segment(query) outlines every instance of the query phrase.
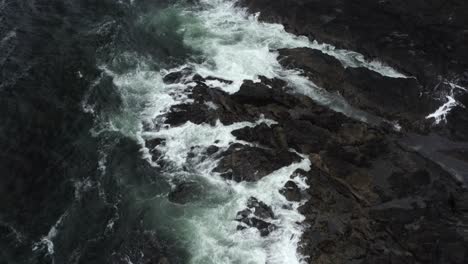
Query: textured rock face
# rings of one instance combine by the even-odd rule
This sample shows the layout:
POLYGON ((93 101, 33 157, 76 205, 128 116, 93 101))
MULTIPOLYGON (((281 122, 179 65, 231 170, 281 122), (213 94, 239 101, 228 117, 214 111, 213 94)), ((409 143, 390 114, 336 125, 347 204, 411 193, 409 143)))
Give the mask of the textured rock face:
MULTIPOLYGON (((344 68, 339 61, 332 57, 319 51, 306 48, 297 48, 293 49, 279 49, 279 61, 285 67, 293 69, 302 69, 307 77, 319 86, 331 92, 337 92, 341 95, 352 105, 357 108, 391 120, 398 120, 406 129, 420 131, 429 131, 432 120, 426 120, 425 117, 439 107, 441 103, 433 93, 427 92, 420 82, 414 78, 394 78, 383 76, 366 68, 344 68)), ((461 132, 468 122, 460 114, 466 112, 465 107, 457 107, 454 112, 450 114, 452 121, 451 126, 458 127, 461 132)), ((452 137, 462 139, 467 138, 452 128, 448 132, 452 137)), ((463 101, 464 95, 460 94, 458 100, 463 101)))
POLYGON ((240 222, 237 228, 240 230, 250 227, 257 228, 260 232, 260 236, 266 236, 276 229, 276 226, 268 221, 270 221, 275 218, 274 214, 271 208, 267 205, 261 201, 258 200, 254 197, 252 197, 248 200, 246 209, 238 212, 235 220, 240 222))
POLYGON ((288 151, 282 150, 271 150, 234 144, 226 152, 222 154, 223 156, 218 166, 215 171, 222 173, 223 177, 234 180, 238 182, 243 181, 256 181, 278 169, 300 160, 299 156, 288 151))
MULTIPOLYGON (((320 42, 330 43, 340 48, 358 51, 371 58, 376 58, 394 67, 414 79, 390 81, 371 73, 364 69, 349 69, 342 71, 337 62, 323 54, 305 49, 280 50, 283 65, 304 69, 308 77, 322 87, 341 92, 345 99, 363 109, 394 119, 400 119, 407 127, 411 126, 419 131, 426 131, 431 124, 423 121, 421 117, 432 113, 447 100, 446 95, 452 95, 458 102, 462 102, 466 93, 459 89, 455 91, 448 83, 454 83, 468 88, 468 21, 468 3, 464 1, 386 1, 368 0, 356 2, 344 0, 328 1, 313 0, 287 1, 243 0, 239 2, 253 12, 260 12, 260 19, 283 24, 286 29, 296 34, 305 35, 320 42), (361 85, 363 80, 369 84, 361 85)), ((436 130, 456 140, 468 140, 467 133, 459 132, 468 130, 468 122, 464 116, 468 116, 468 109, 460 104, 456 105, 447 119, 451 120, 447 125, 436 130)))
POLYGON ((467 19, 468 5, 464 0, 448 1, 439 0, 433 1, 389 1, 367 0, 363 1, 335 0, 331 1, 313 0, 281 0, 277 1, 257 0, 242 0, 241 4, 246 6, 255 12, 261 12, 261 19, 269 21, 282 23, 289 30, 294 33, 308 36, 321 42, 331 43, 339 47, 355 50, 372 57, 377 57, 425 81, 431 82, 439 75, 444 76, 453 72, 460 74, 468 70, 468 46, 467 19))
MULTIPOLYGON (((311 188, 305 191, 300 189, 294 181, 287 181, 284 187, 278 191, 289 201, 308 201, 299 209, 306 219, 303 224, 308 227, 302 238, 300 250, 304 255, 308 255, 310 263, 462 263, 468 260, 468 238, 466 234, 468 193, 465 187, 439 165, 410 149, 400 141, 399 134, 382 126, 374 126, 354 120, 315 103, 305 96, 288 94, 286 85, 280 81, 270 80, 262 77, 259 83, 245 82, 243 86, 249 88, 251 95, 242 90, 232 95, 207 87, 201 82, 191 90, 195 103, 190 106, 196 112, 203 109, 205 122, 212 123, 217 119, 226 124, 239 120, 252 120, 261 115, 277 122, 271 125, 261 124, 254 127, 247 127, 231 132, 237 139, 252 143, 258 148, 235 143, 226 152, 215 154, 222 158, 216 171, 225 172, 224 176, 237 181, 255 181, 271 172, 296 160, 290 151, 286 156, 279 155, 292 149, 309 157, 312 164, 310 172, 296 171, 292 176, 303 175, 311 188), (219 107, 208 109, 204 108, 207 101, 213 102, 219 107)), ((259 230, 261 236, 268 236, 277 228, 271 221, 276 217, 270 207, 252 197, 246 205, 246 209, 238 212, 236 219, 239 223, 238 229, 253 228, 259 230)), ((333 60, 324 59, 329 68, 339 69, 333 60)), ((197 120, 199 115, 187 115, 187 121, 197 120)), ((449 155, 459 157, 460 149, 449 155)), ((361 96, 371 96, 357 89, 361 96)), ((362 77, 363 82, 370 79, 362 77)))

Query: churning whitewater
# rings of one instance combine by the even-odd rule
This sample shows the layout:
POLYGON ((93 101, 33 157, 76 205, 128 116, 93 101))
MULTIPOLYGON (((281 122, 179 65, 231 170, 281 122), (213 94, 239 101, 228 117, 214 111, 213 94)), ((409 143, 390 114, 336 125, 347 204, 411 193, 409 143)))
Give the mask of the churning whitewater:
MULTIPOLYGON (((259 115, 256 122, 240 122, 224 126, 219 120, 215 125, 187 123, 179 126, 165 125, 165 117, 172 106, 193 101, 190 97, 190 88, 196 84, 189 81, 195 74, 214 77, 206 84, 232 94, 238 91, 244 80, 258 81, 259 76, 282 79, 288 83, 294 93, 307 95, 317 102, 356 119, 372 123, 380 119, 352 108, 338 95, 329 93, 317 86, 297 71, 284 69, 278 62, 276 49, 282 48, 307 47, 319 50, 336 58, 346 67, 366 67, 385 76, 403 78, 407 77, 376 61, 368 61, 360 54, 309 41, 306 37, 295 36, 285 31, 282 25, 259 22, 256 15, 251 15, 235 5, 235 1, 223 0, 203 0, 195 6, 175 5, 161 12, 170 20, 178 21, 175 31, 182 37, 183 46, 191 50, 193 57, 174 68, 154 70, 152 58, 142 58, 130 53, 124 55, 112 65, 104 64, 100 65, 104 75, 111 76, 123 100, 123 109, 117 112, 98 114, 93 134, 98 135, 105 131, 115 131, 131 137, 141 144, 141 156, 157 170, 161 170, 164 179, 174 188, 182 182, 189 182, 204 190, 197 198, 183 205, 171 203, 165 194, 153 197, 154 221, 158 221, 159 232, 167 234, 181 243, 190 255, 190 263, 208 264, 233 263, 304 263, 307 257, 297 253, 303 227, 300 223, 305 219, 297 210, 305 201, 291 202, 278 192, 298 168, 307 171, 311 165, 309 159, 298 152, 302 160, 279 169, 256 182, 237 182, 225 179, 214 171, 219 160, 203 157, 209 147, 214 145, 220 153, 227 150, 234 143, 251 144, 236 139, 230 132, 238 129, 262 124, 271 125, 276 123, 259 115), (277 227, 265 238, 254 228, 239 229, 235 214, 245 208, 251 196, 271 206, 276 217, 270 221, 277 227), (192 73, 176 83, 168 84, 163 82, 164 75, 189 68, 192 73), (122 64, 137 60, 136 67, 123 70, 115 70, 122 64), (162 143, 151 150, 144 142, 158 139, 162 143), (152 155, 156 150, 161 156, 156 158, 152 155), (164 162, 164 169, 159 166, 159 162, 164 162), (233 81, 224 82, 219 79, 233 81)), ((300 174, 292 180, 302 189, 309 188, 300 174)), ((94 104, 85 99, 84 107, 87 112, 94 112, 94 104)), ((101 170, 105 173, 106 165, 106 154, 104 148, 100 165, 101 170)), ((143 27, 152 20, 145 18, 140 21, 143 27)))

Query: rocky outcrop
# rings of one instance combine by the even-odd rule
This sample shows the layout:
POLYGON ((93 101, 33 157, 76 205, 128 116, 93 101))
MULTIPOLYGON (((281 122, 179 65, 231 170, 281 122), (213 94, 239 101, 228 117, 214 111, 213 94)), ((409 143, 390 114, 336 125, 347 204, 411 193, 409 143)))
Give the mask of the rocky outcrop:
POLYGON ((256 181, 278 169, 300 160, 300 158, 297 154, 284 150, 274 150, 247 146, 239 144, 233 144, 226 152, 222 154, 222 157, 215 171, 220 172, 223 177, 234 180, 238 182, 243 181, 256 181))
POLYGON ((276 229, 275 225, 269 222, 270 221, 275 218, 272 208, 263 202, 258 200, 254 197, 251 197, 247 202, 247 208, 237 213, 236 220, 240 222, 237 228, 240 230, 250 227, 253 227, 259 230, 261 236, 266 236, 276 229))
MULTIPOLYGON (((233 131, 237 139, 248 142, 253 145, 233 144, 225 153, 219 153, 219 149, 209 152, 221 158, 217 170, 225 177, 239 181, 255 181, 275 170, 297 160, 296 151, 308 157, 312 164, 311 171, 296 171, 292 177, 304 176, 310 188, 306 191, 301 190, 294 180, 287 181, 284 187, 278 191, 289 201, 308 201, 299 209, 306 218, 304 224, 307 228, 303 236, 300 251, 309 256, 308 263, 465 263, 468 259, 468 237, 465 232, 468 221, 468 193, 466 187, 442 167, 410 148, 400 138, 400 134, 389 129, 384 125, 372 125, 357 121, 318 104, 307 97, 288 93, 287 84, 279 80, 270 80, 262 77, 260 82, 254 83, 246 80, 238 92, 230 95, 215 88, 209 88, 200 81, 191 91, 194 102, 190 107, 194 113, 203 113, 203 122, 212 123, 218 120, 227 125, 239 120, 255 121, 261 116, 273 120, 274 124, 262 124, 233 131), (206 108, 206 102, 213 102, 217 107, 206 108)), ((240 222, 238 229, 257 228, 262 236, 267 236, 277 228, 271 221, 276 216, 269 206, 253 198, 234 218, 240 222)), ((399 91, 388 91, 388 97, 408 92, 408 98, 412 98, 412 92, 403 89, 399 91)), ((355 90, 363 98, 377 96, 372 90, 368 93, 355 90)), ((187 115, 184 120, 198 122, 200 114, 187 115)), ((329 82, 326 75, 316 74, 325 83, 329 82)), ((340 69, 333 61, 329 60, 330 68, 340 69)), ((385 106, 374 105, 385 113, 385 106)), ((344 81, 347 70, 342 70, 344 81)), ((449 155, 460 155, 459 150, 449 155)))
POLYGON ((308 36, 321 42, 333 44, 339 47, 360 52, 370 57, 381 59, 399 69, 424 81, 424 85, 432 82, 439 76, 448 77, 452 74, 464 75, 468 69, 468 49, 465 44, 468 40, 468 25, 467 21, 468 5, 464 0, 448 1, 388 1, 368 0, 356 2, 343 0, 322 1, 318 0, 281 0, 273 2, 265 0, 241 0, 241 5, 246 6, 253 12, 260 12, 260 19, 285 25, 286 29, 296 34, 308 36))
POLYGON ((282 0, 273 2, 264 0, 243 0, 238 3, 253 12, 260 12, 260 20, 283 24, 287 30, 296 34, 305 35, 314 40, 332 44, 338 47, 360 52, 368 58, 376 58, 394 67, 412 78, 390 80, 364 69, 340 69, 337 61, 316 51, 305 50, 279 51, 286 57, 294 57, 285 60, 283 64, 293 65, 305 71, 308 77, 324 88, 340 91, 347 101, 357 106, 385 117, 404 119, 401 123, 415 127, 417 131, 435 131, 456 140, 468 140, 466 135, 468 108, 461 102, 466 93, 463 89, 453 89, 453 84, 468 87, 468 36, 468 5, 466 1, 386 1, 368 0, 356 2, 343 0, 326 1, 316 0, 282 0), (452 110, 443 125, 435 126, 429 122, 424 122, 424 117, 433 112, 447 101, 447 94, 459 102, 452 110))
POLYGON ((425 93, 421 84, 414 78, 395 78, 383 76, 366 68, 346 68, 335 58, 320 51, 307 48, 297 48, 293 49, 279 49, 279 61, 285 67, 295 69, 302 69, 308 78, 320 87, 332 92, 337 92, 342 96, 352 105, 357 108, 391 120, 397 120, 407 129, 425 130, 430 126, 430 122, 425 119, 428 114, 439 106, 440 102, 435 99, 431 94, 425 93))

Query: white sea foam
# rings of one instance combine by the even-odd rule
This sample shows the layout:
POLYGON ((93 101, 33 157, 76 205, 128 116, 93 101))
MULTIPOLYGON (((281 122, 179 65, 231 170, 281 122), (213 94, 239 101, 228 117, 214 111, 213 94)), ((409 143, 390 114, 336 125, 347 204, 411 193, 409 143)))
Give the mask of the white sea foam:
POLYGON ((317 49, 338 59, 347 67, 366 67, 388 77, 404 78, 405 76, 388 66, 376 61, 367 61, 362 54, 346 50, 337 49, 327 44, 319 44, 303 36, 296 36, 285 31, 283 25, 260 22, 257 15, 248 14, 245 9, 236 7, 234 1, 218 0, 202 0, 202 9, 193 10, 189 9, 183 12, 188 16, 195 16, 207 34, 198 34, 200 25, 189 24, 184 26, 185 38, 185 44, 205 54, 206 59, 205 63, 189 65, 199 74, 205 77, 212 76, 233 81, 233 84, 217 82, 216 86, 229 93, 237 92, 245 79, 256 80, 261 75, 271 78, 279 78, 288 82, 295 92, 309 96, 314 100, 331 108, 336 111, 341 112, 353 118, 370 123, 379 123, 381 119, 353 108, 340 96, 329 93, 316 85, 298 71, 284 69, 277 60, 278 54, 274 51, 281 48, 307 47, 317 49))
MULTIPOLYGON (((363 55, 352 51, 339 49, 327 44, 319 44, 303 36, 296 36, 285 31, 284 27, 279 24, 265 23, 258 21, 258 16, 249 14, 243 9, 235 6, 235 1, 219 0, 202 0, 203 10, 197 10, 195 15, 201 22, 203 26, 209 33, 201 36, 190 31, 194 29, 197 33, 198 28, 188 24, 184 29, 186 36, 186 44, 203 52, 208 59, 204 64, 195 65, 197 72, 204 76, 210 75, 235 81, 232 85, 225 84, 224 90, 235 93, 244 79, 256 79, 260 74, 270 78, 284 76, 284 70, 277 61, 277 53, 271 51, 281 48, 307 47, 319 50, 336 58, 346 67, 366 67, 388 77, 405 78, 406 76, 380 62, 366 60, 363 55)), ((192 16, 194 11, 186 10, 192 16)))
MULTIPOLYGON (((204 182, 206 191, 212 196, 219 196, 218 203, 195 203, 186 205, 184 219, 178 221, 179 232, 186 232, 182 236, 188 243, 188 247, 193 255, 191 263, 301 263, 303 259, 297 252, 297 247, 302 231, 300 223, 305 218, 296 210, 301 203, 289 202, 279 192, 291 175, 298 169, 308 170, 311 162, 304 156, 302 161, 282 168, 254 183, 243 182, 239 183, 225 180, 213 171, 218 161, 210 159, 204 159, 202 154, 209 146, 214 145, 225 151, 232 143, 241 142, 230 133, 234 130, 242 128, 255 126, 260 123, 273 124, 273 121, 261 118, 257 123, 243 122, 225 126, 218 122, 214 127, 206 124, 198 125, 189 122, 181 126, 165 128, 159 131, 143 133, 143 137, 152 138, 165 138, 165 143, 157 148, 164 154, 164 159, 172 165, 166 176, 173 177, 189 177, 185 180, 204 182), (237 230, 238 222, 234 221, 237 212, 245 208, 249 197, 255 197, 271 206, 277 217, 272 222, 279 227, 264 239, 256 229, 237 230), (194 162, 190 162, 189 153, 196 154, 190 156, 195 158, 194 162)), ((300 176, 293 178, 303 190, 308 187, 300 176)))
POLYGON ((65 213, 61 215, 57 221, 50 229, 47 235, 41 238, 41 240, 33 244, 33 249, 31 250, 36 251, 45 247, 46 250, 48 255, 53 256, 55 252, 54 249, 54 245, 53 241, 55 237, 56 237, 58 232, 58 228, 62 225, 63 219, 68 215, 68 211, 65 211, 65 213))
POLYGON ((438 124, 442 122, 442 121, 446 122, 446 118, 452 109, 454 107, 458 105, 457 101, 451 96, 446 96, 447 102, 446 102, 442 105, 434 112, 430 114, 425 118, 427 119, 434 118, 435 125, 436 124, 438 124))
POLYGON ((458 106, 462 107, 466 107, 465 106, 457 101, 456 102, 455 95, 455 90, 462 90, 463 92, 467 92, 467 89, 463 87, 452 82, 444 82, 444 84, 448 85, 450 88, 449 95, 445 95, 446 102, 441 105, 436 111, 426 116, 426 119, 434 119, 434 124, 438 125, 442 122, 447 122, 447 117, 448 115, 454 107, 458 106))

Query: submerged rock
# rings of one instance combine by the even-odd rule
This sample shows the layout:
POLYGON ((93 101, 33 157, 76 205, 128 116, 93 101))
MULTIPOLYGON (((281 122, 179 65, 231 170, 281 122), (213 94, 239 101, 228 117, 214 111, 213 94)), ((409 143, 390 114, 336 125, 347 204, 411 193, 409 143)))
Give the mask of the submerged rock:
POLYGON ((204 194, 204 190, 203 186, 196 182, 184 182, 179 184, 169 193, 168 197, 171 202, 180 204, 184 204, 197 201, 198 200, 202 198, 204 194))

